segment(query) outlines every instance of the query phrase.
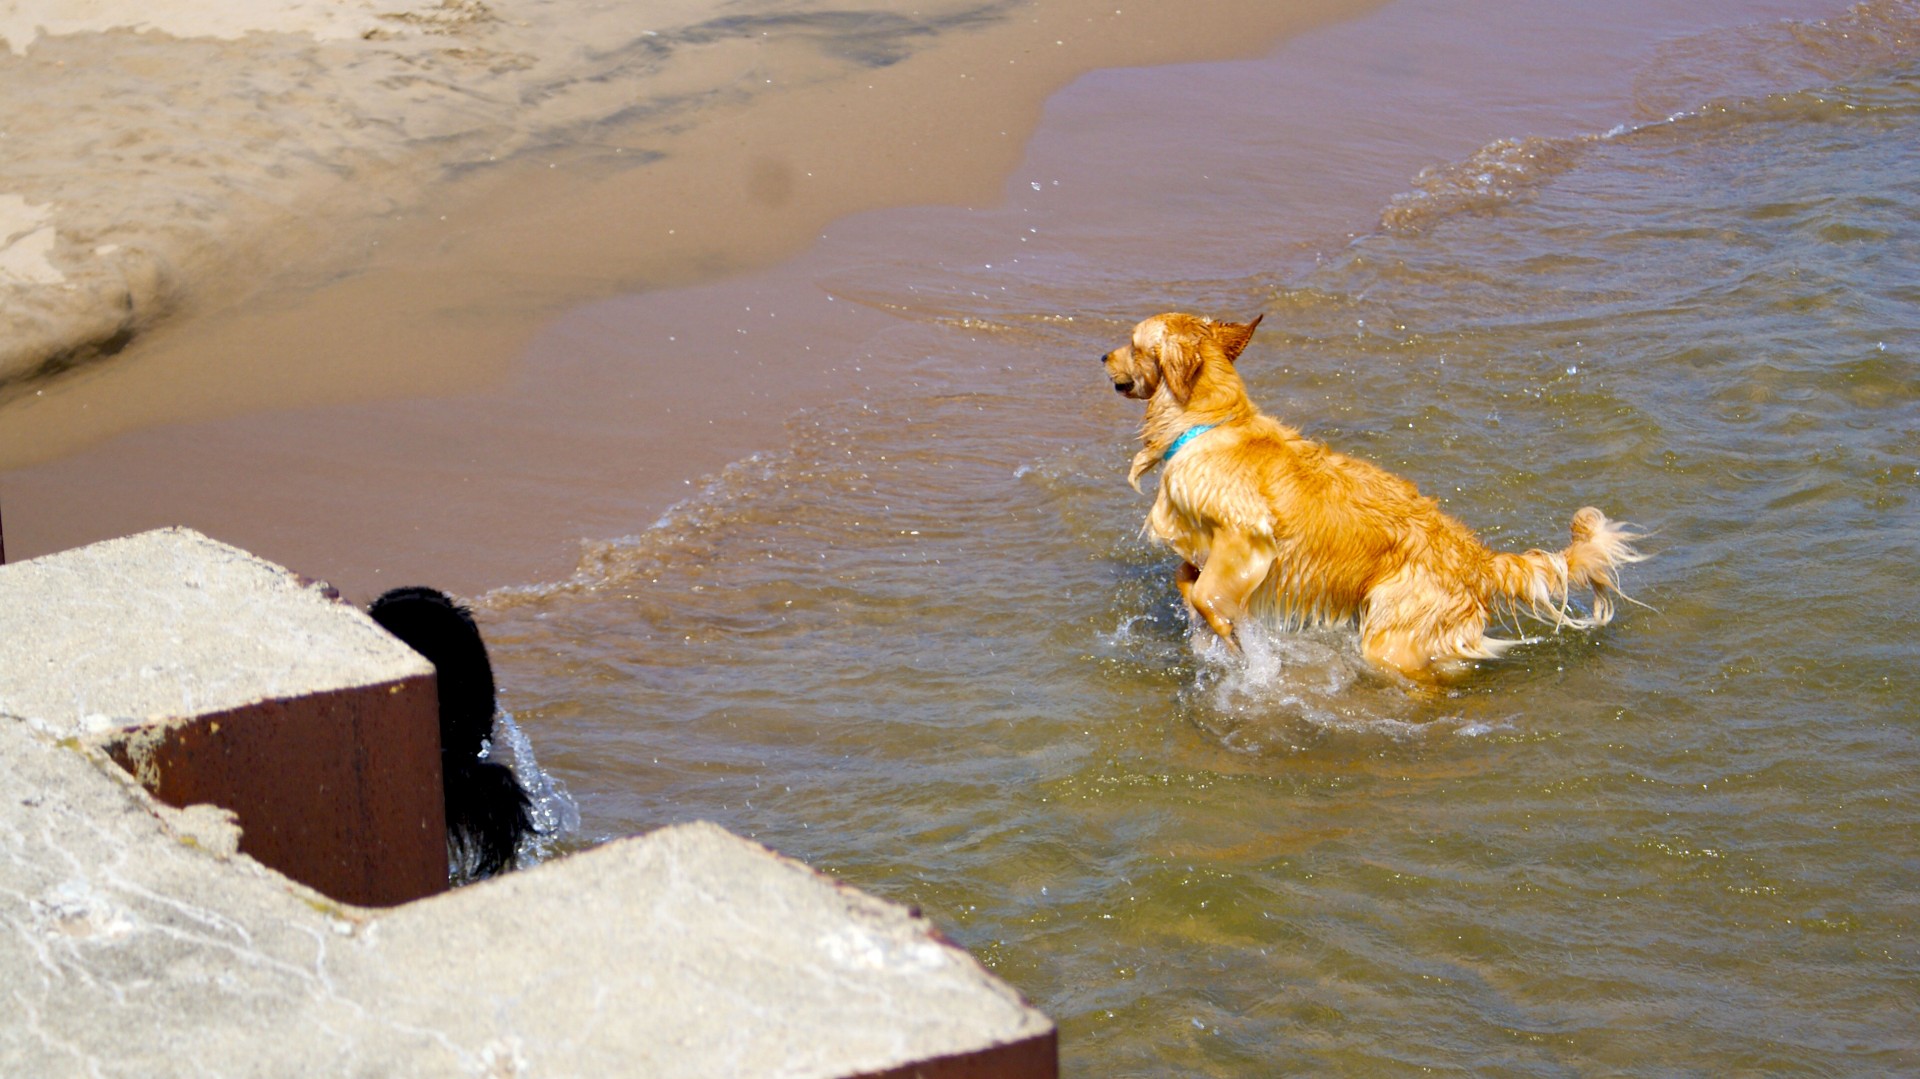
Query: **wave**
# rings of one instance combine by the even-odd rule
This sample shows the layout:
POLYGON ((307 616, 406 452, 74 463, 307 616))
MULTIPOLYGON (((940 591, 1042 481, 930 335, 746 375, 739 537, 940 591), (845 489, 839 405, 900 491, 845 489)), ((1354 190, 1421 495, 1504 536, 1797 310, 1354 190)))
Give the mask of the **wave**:
POLYGON ((1560 138, 1541 137, 1503 138, 1487 144, 1463 161, 1426 167, 1413 178, 1413 190, 1394 196, 1382 214, 1380 227, 1387 232, 1417 231, 1446 218, 1463 213, 1489 210, 1506 204, 1533 187, 1549 181, 1575 167, 1588 147, 1606 135, 1586 135, 1560 138))
POLYGON ((584 540, 573 574, 562 581, 498 587, 477 598, 475 604, 491 610, 505 610, 570 595, 590 593, 636 581, 656 579, 675 565, 699 565, 711 561, 710 548, 727 522, 759 494, 778 487, 779 478, 791 470, 795 458, 789 453, 756 453, 727 465, 689 496, 669 506, 651 526, 639 532, 606 540, 584 540))
POLYGON ((1724 29, 1677 39, 1659 49, 1654 60, 1636 77, 1633 92, 1636 112, 1643 121, 1674 119, 1715 109, 1739 106, 1772 95, 1788 94, 1854 81, 1912 63, 1920 53, 1920 4, 1912 0, 1865 0, 1837 16, 1813 22, 1788 20, 1724 29))
POLYGON ((1691 122, 1710 120, 1717 123, 1763 121, 1806 104, 1799 99, 1822 88, 1910 65, 1920 58, 1920 3, 1913 0, 1868 0, 1829 20, 1790 21, 1723 29, 1682 38, 1663 46, 1633 84, 1634 119, 1603 132, 1561 136, 1505 137, 1489 142, 1461 161, 1428 166, 1413 177, 1410 190, 1392 198, 1380 216, 1380 230, 1390 233, 1420 232, 1454 216, 1498 210, 1576 168, 1593 149, 1605 143, 1691 122))

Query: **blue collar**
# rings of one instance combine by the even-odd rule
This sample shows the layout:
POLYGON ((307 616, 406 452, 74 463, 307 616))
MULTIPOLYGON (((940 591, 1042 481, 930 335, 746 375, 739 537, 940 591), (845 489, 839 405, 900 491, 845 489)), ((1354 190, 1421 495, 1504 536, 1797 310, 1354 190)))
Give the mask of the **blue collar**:
POLYGON ((1216 425, 1206 424, 1189 428, 1174 440, 1165 452, 1162 459, 1163 462, 1171 461, 1176 454, 1189 443, 1203 434, 1211 430, 1216 425))

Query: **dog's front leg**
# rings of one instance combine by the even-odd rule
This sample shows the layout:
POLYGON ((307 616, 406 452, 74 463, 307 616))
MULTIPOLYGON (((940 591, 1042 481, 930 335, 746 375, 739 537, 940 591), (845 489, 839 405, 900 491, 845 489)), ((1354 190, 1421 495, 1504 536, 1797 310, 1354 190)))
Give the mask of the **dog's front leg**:
POLYGON ((1174 582, 1181 597, 1196 651, 1202 647, 1198 634, 1207 623, 1195 605, 1193 594, 1193 588, 1200 575, 1201 570, 1190 561, 1183 561, 1175 573, 1174 582))
POLYGON ((1198 619, 1198 611, 1194 608, 1193 587, 1200 575, 1200 570, 1192 562, 1184 561, 1175 573, 1175 584, 1191 615, 1198 619))
POLYGON ((1246 616, 1252 596, 1271 570, 1272 554, 1265 546, 1240 533, 1216 534, 1204 568, 1198 571, 1192 582, 1181 587, 1189 605, 1232 650, 1239 650, 1234 628, 1246 616))

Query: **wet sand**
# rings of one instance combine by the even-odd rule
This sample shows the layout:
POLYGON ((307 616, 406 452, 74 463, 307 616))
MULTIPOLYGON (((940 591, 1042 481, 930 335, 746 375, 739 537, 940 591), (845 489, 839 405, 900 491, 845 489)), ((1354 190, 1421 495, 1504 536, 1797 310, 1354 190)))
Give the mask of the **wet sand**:
MULTIPOLYGON (((856 75, 811 72, 808 86, 637 123, 440 189, 403 219, 361 236, 362 261, 319 259, 334 278, 316 286, 314 271, 163 325, 107 364, 72 374, 0 407, 0 490, 14 559, 162 523, 186 523, 364 595, 390 585, 424 580, 465 592, 566 576, 582 541, 636 533, 728 462, 784 445, 786 419, 809 405, 845 399, 927 357, 891 354, 903 316, 942 318, 940 297, 913 294, 915 270, 1035 256, 1164 264, 1164 295, 1114 298, 1093 289, 1034 300, 1035 317, 1072 318, 1089 307, 1155 308, 1205 303, 1208 280, 1284 272, 1378 226, 1380 210, 1417 172, 1513 132, 1574 133, 1632 111, 1636 90, 1619 59, 1692 27, 1802 12, 1808 4, 1708 5, 1650 2, 1603 18, 1573 10, 1407 3, 1314 31, 1345 10, 1335 5, 1276 13, 1266 4, 1047 9, 940 35, 924 51, 856 75), (1102 71, 1047 101, 1047 94, 1086 67, 1264 53, 1285 32, 1303 32, 1248 71, 1222 63, 1102 71), (1214 169, 1272 171, 1266 206, 1209 202, 1214 169), (615 158, 665 154, 636 169, 615 158)), ((755 72, 790 55, 740 57, 755 72)))
MULTIPOLYGON (((426 184, 419 177, 459 155, 401 164, 333 187, 224 227, 236 237, 232 261, 182 257, 150 290, 165 317, 142 318, 131 346, 60 376, 0 387, 0 463, 16 558, 158 523, 195 520, 228 538, 344 582, 427 576, 472 588, 565 569, 574 537, 641 527, 634 504, 656 511, 701 473, 774 441, 787 414, 850 386, 797 347, 767 355, 701 348, 702 325, 730 318, 734 300, 695 292, 665 302, 676 318, 713 304, 680 332, 610 327, 608 342, 561 324, 529 355, 526 346, 560 313, 581 302, 723 279, 792 256, 836 218, 875 206, 993 203, 1050 93, 1089 68, 1259 53, 1278 37, 1364 8, 1351 0, 1304 4, 1216 3, 1197 14, 1178 4, 923 5, 910 20, 885 10, 688 21, 670 61, 640 73, 625 104, 587 97, 556 118, 518 117, 534 133, 508 137, 475 120, 465 155, 512 158, 426 184), (633 398, 651 407, 606 408, 609 397, 578 378, 610 345, 620 361, 656 368, 633 398), (578 477, 583 460, 632 462, 600 478, 619 492, 602 500, 578 477), (669 357, 647 355, 666 336, 687 344, 669 357), (612 502, 611 514, 581 513, 579 502, 612 502)), ((86 37, 40 39, 29 56, 58 67, 86 37)), ((814 295, 808 286, 750 284, 750 296, 814 295)), ((90 335, 125 336, 119 322, 102 331, 76 319, 83 354, 90 335)), ((167 45, 123 33, 106 39, 125 50, 167 45)), ((245 61, 226 45, 208 63, 245 61)))
MULTIPOLYGON (((423 155, 412 171, 454 169, 452 180, 406 192, 407 176, 353 176, 312 206, 295 203, 260 231, 273 256, 199 271, 185 302, 192 310, 86 380, 90 391, 113 400, 103 411, 84 391, 59 387, 60 403, 31 402, 8 423, 0 463, 45 458, 129 428, 273 407, 467 388, 509 370, 518 345, 549 313, 584 299, 713 279, 768 264, 801 249, 831 220, 873 206, 991 202, 1026 141, 1047 95, 1082 72, 1103 66, 1257 54, 1279 36, 1368 7, 1357 0, 1321 0, 1279 9, 1247 0, 1211 5, 1197 18, 1165 1, 1121 9, 1083 0, 1067 4, 930 5, 895 28, 881 3, 870 12, 773 13, 694 24, 658 71, 620 72, 632 101, 580 103, 556 116, 507 116, 535 130, 458 154, 423 155), (317 213, 324 224, 288 219, 317 213)), ((454 138, 433 124, 421 123, 420 141, 454 138)), ((589 68, 579 81, 611 77, 589 68)))

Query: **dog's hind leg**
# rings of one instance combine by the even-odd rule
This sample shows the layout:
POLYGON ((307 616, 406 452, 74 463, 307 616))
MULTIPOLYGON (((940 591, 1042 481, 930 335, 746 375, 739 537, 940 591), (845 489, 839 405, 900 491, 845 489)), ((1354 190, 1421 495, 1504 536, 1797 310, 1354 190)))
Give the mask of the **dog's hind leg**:
POLYGON ((1432 679, 1432 658, 1421 649, 1411 634, 1389 630, 1377 630, 1364 635, 1362 639, 1362 655, 1377 668, 1398 673, 1416 681, 1426 681, 1432 679))
POLYGON ((1271 546, 1239 532, 1216 533, 1204 565, 1191 583, 1181 588, 1190 606, 1229 647, 1237 650, 1238 644, 1234 635, 1235 627, 1247 614, 1252 597, 1271 571, 1274 559, 1271 546))
POLYGON ((1471 592, 1453 586, 1449 575, 1431 572, 1418 565, 1407 565, 1370 589, 1359 618, 1362 655, 1376 667, 1424 684, 1435 684, 1460 670, 1465 660, 1496 657, 1505 643, 1485 637, 1489 608, 1471 592))

